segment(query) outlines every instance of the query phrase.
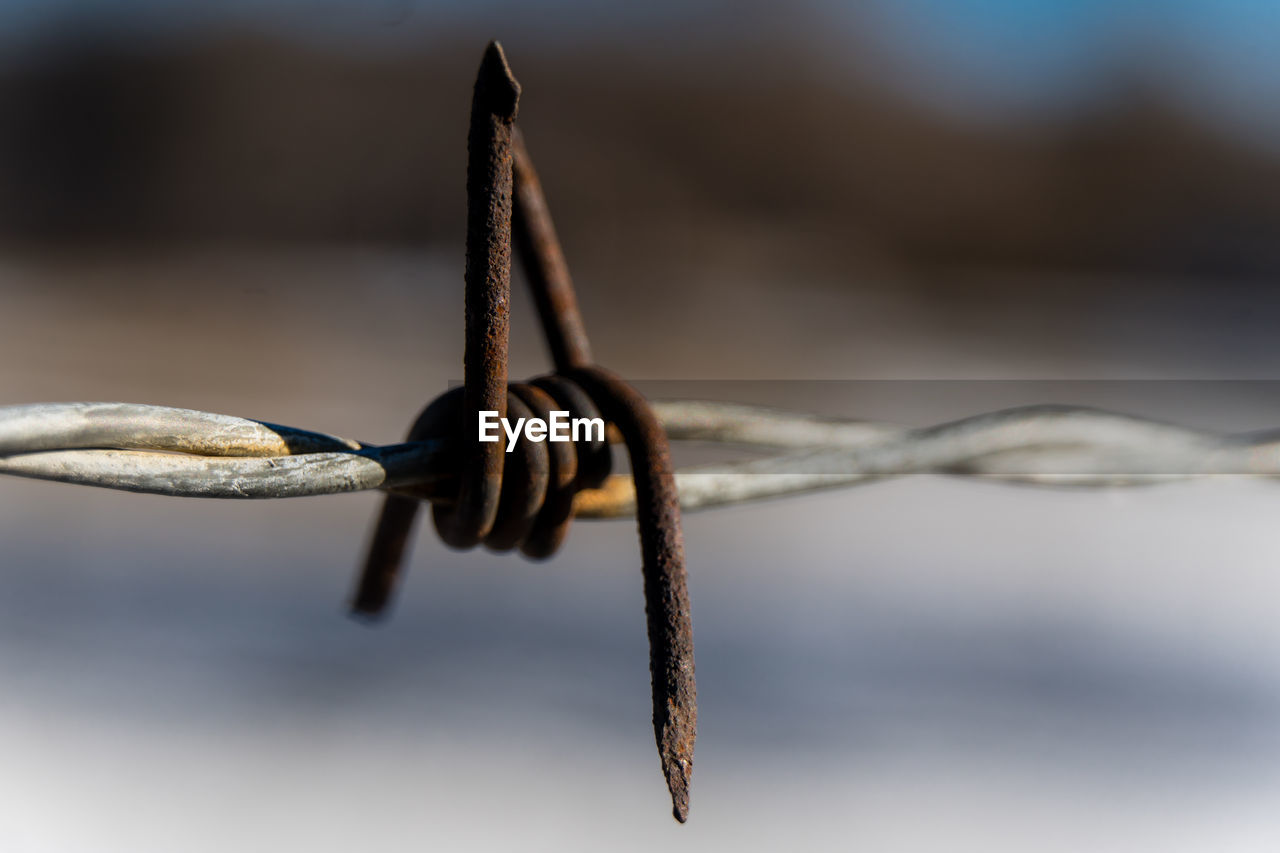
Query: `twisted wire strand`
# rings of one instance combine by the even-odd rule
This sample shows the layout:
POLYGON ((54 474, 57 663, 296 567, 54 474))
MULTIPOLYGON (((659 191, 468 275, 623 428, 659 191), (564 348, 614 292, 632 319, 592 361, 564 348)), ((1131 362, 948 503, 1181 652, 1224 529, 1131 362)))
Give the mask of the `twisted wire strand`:
MULTIPOLYGON (((914 473, 978 476, 1020 483, 1093 487, 1140 485, 1208 475, 1280 476, 1280 432, 1223 434, 1083 407, 1035 406, 1004 410, 923 428, 825 417, 743 405, 697 401, 654 402, 654 409, 671 439, 721 443, 780 451, 767 457, 680 469, 676 476, 682 509, 693 510, 857 484, 914 473)), ((380 489, 446 502, 457 484, 456 449, 439 440, 376 445, 265 422, 184 409, 117 403, 63 403, 0 407, 0 473, 160 495, 217 498, 283 498, 380 489)), ((634 512, 634 491, 628 477, 614 475, 600 488, 578 493, 573 508, 578 518, 616 518, 634 512)))
MULTIPOLYGON (((677 473, 682 508, 699 509, 860 484, 903 475, 929 473, 979 477, 1029 485, 1081 487, 1140 486, 1213 475, 1280 476, 1280 432, 1227 434, 1191 429, 1154 420, 1085 407, 1042 405, 1007 409, 923 428, 910 429, 885 423, 839 419, 764 408, 709 402, 656 402, 653 406, 673 439, 713 441, 790 451, 764 458, 686 468, 677 473)), ((575 508, 581 517, 612 517, 628 515, 633 499, 626 482, 617 478, 599 492, 581 494, 575 508)))

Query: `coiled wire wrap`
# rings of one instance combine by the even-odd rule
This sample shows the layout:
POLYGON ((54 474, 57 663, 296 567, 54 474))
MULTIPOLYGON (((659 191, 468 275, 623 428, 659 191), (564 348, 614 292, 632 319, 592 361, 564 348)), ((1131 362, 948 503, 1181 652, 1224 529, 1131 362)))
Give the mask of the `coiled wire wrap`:
MULTIPOLYGON (((522 441, 506 455, 496 518, 483 543, 495 551, 519 550, 535 560, 551 556, 562 545, 573 517, 575 495, 581 490, 601 488, 609 477, 612 465, 611 451, 606 439, 585 433, 576 442, 522 441)), ((567 411, 572 418, 603 419, 597 406, 578 385, 565 377, 552 375, 509 386, 507 405, 508 417, 549 419, 552 411, 567 411)), ((475 424, 466 418, 462 388, 456 388, 436 399, 422 411, 409 432, 406 444, 448 445, 451 431, 475 429, 475 424)), ((440 499, 438 489, 408 487, 400 489, 400 499, 415 507, 397 507, 397 513, 414 517, 418 501, 405 498, 434 499, 433 516, 438 530, 448 523, 446 512, 451 503, 440 499)))

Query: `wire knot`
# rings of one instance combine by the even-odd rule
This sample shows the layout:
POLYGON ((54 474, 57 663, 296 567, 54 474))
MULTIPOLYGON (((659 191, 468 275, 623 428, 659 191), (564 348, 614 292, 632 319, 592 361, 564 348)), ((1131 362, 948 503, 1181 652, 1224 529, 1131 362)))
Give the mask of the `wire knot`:
MULTIPOLYGON (((533 558, 550 557, 563 542, 572 519, 574 496, 581 489, 602 486, 610 471, 611 449, 602 437, 568 442, 523 441, 506 454, 503 441, 481 442, 477 431, 480 412, 497 412, 499 418, 549 419, 552 411, 567 411, 575 418, 599 418, 613 424, 627 446, 635 489, 650 650, 654 732, 677 820, 686 820, 697 714, 691 625, 678 498, 666 434, 648 402, 621 378, 594 364, 567 268, 537 176, 514 123, 520 90, 496 41, 487 47, 474 91, 468 145, 464 383, 427 405, 409 433, 411 442, 443 437, 456 441, 460 461, 456 499, 432 503, 433 520, 440 538, 459 550, 482 544, 499 552, 516 549, 533 558), (513 245, 522 259, 556 369, 552 375, 509 385, 507 373, 511 254, 513 245)), ((407 494, 387 495, 353 603, 355 613, 372 617, 384 612, 397 584, 420 502, 407 494)))

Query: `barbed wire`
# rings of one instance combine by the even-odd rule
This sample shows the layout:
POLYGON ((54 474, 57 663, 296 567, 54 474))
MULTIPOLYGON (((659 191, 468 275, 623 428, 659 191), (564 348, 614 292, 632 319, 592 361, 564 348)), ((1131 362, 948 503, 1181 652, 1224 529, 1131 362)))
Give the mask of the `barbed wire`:
POLYGON ((1107 486, 1134 485, 1215 474, 1280 475, 1280 432, 1225 435, 1080 406, 1028 406, 917 428, 720 402, 680 401, 649 403, 624 380, 595 364, 566 263, 532 162, 514 123, 521 91, 496 41, 486 48, 473 93, 468 152, 463 384, 428 403, 402 443, 380 445, 259 421, 191 410, 121 403, 51 403, 0 407, 0 474, 177 497, 272 499, 379 490, 386 493, 352 602, 352 612, 370 619, 384 614, 401 580, 416 517, 427 502, 440 538, 454 548, 519 549, 531 558, 549 557, 562 544, 572 518, 637 517, 649 643, 654 735, 677 821, 687 819, 697 717, 692 631, 680 512, 920 474, 975 476, 1035 485, 1107 486), (555 371, 527 382, 509 382, 507 367, 512 249, 523 263, 555 371), (544 420, 556 410, 609 423, 608 440, 478 442, 467 429, 482 411, 544 420), (676 470, 671 461, 668 439, 738 446, 765 455, 676 470), (611 475, 611 444, 626 445, 631 474, 611 475))
MULTIPOLYGON (((1007 409, 921 428, 712 401, 654 401, 651 406, 671 439, 780 451, 763 457, 676 469, 675 476, 681 509, 696 510, 853 485, 911 474, 971 476, 1018 483, 1083 487, 1127 486, 1212 475, 1280 476, 1280 432, 1224 434, 1091 408, 1041 405, 1007 409)), ((455 498, 459 473, 456 448, 446 438, 378 445, 272 423, 186 409, 122 403, 59 403, 0 407, 0 474, 175 497, 275 499, 381 489, 443 504, 455 498)), ((612 474, 601 487, 577 492, 573 515, 587 519, 616 518, 634 513, 636 495, 630 477, 612 474)))

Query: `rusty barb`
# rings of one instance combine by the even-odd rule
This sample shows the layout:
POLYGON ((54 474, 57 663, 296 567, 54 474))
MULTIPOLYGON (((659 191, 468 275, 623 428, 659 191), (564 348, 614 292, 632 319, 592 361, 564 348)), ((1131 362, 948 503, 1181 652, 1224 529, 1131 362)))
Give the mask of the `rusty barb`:
MULTIPOLYGON (((464 386, 446 393, 426 407, 410 431, 408 442, 451 441, 461 455, 457 494, 432 501, 435 528, 446 545, 462 549, 482 544, 496 551, 519 549, 531 558, 549 558, 563 542, 573 517, 575 494, 602 486, 610 474, 610 449, 603 439, 556 443, 523 441, 507 454, 504 440, 480 443, 476 430, 480 411, 547 420, 553 410, 568 411, 572 417, 603 417, 621 434, 630 458, 640 540, 649 644, 655 738, 677 821, 687 820, 697 718, 692 635, 679 502, 666 433, 647 401, 621 378, 594 364, 567 265, 534 167, 515 125, 520 90, 498 42, 491 42, 486 49, 475 84, 468 144, 464 386), (532 290, 556 372, 522 384, 507 384, 511 249, 513 240, 532 290)), ((404 494, 387 495, 352 604, 354 613, 371 618, 385 613, 399 583, 420 501, 404 494)))

